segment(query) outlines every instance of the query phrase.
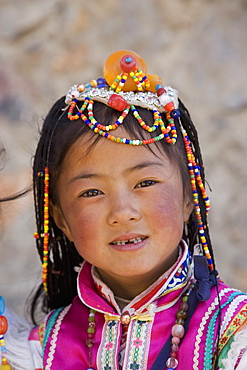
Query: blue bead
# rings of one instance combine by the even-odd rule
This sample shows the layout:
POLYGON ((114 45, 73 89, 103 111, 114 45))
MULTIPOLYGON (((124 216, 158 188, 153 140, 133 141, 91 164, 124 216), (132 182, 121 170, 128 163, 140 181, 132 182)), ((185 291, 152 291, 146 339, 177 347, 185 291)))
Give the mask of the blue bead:
POLYGON ((132 62, 132 58, 131 57, 127 57, 125 60, 125 62, 129 64, 130 63, 132 62))
POLYGON ((157 84, 155 88, 157 91, 159 88, 163 88, 163 85, 161 84, 157 84))
POLYGON ((173 109, 175 110, 172 110, 170 114, 173 119, 176 119, 180 117, 180 111, 177 109, 173 109))
POLYGON ((93 368, 89 368, 86 370, 95 370, 93 368))
POLYGON ((129 144, 130 140, 126 139, 126 144, 129 144))
POLYGON ((106 80, 103 78, 98 78, 97 81, 97 85, 105 85, 106 84, 106 80))
POLYGON ((2 315, 5 309, 5 303, 3 298, 2 297, 1 295, 0 297, 0 315, 2 315))

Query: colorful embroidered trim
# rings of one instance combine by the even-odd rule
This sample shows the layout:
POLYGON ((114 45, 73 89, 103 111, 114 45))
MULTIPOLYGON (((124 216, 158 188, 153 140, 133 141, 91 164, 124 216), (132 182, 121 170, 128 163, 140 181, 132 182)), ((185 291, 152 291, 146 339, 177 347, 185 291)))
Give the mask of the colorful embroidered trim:
POLYGON ((123 370, 130 370, 145 369, 147 368, 149 347, 150 345, 151 333, 153 321, 148 321, 148 322, 136 320, 130 323, 128 331, 127 338, 125 353, 125 358, 123 366, 123 370))
MULTIPOLYGON (((215 357, 213 352, 216 345, 214 338, 216 330, 215 329, 216 321, 219 315, 220 311, 218 308, 214 313, 209 323, 207 330, 205 346, 204 357, 204 370, 211 370, 213 367, 213 362, 215 361, 215 357)), ((221 304, 221 309, 222 309, 233 301, 240 294, 242 294, 238 291, 231 294, 228 299, 224 304, 221 304)), ((231 339, 229 335, 228 340, 231 339)), ((247 319, 247 317, 244 318, 247 319)))
MULTIPOLYGON (((234 335, 244 323, 246 320, 247 322, 247 304, 245 304, 241 309, 234 317, 228 326, 220 340, 218 346, 219 354, 222 349, 228 342, 232 335, 234 335)), ((245 296, 247 296, 246 293, 245 296)))
MULTIPOLYGON (((193 370, 201 370, 199 367, 199 358, 201 354, 200 353, 200 349, 202 346, 201 344, 203 335, 207 322, 209 319, 212 313, 218 305, 219 303, 218 297, 216 297, 208 309, 205 313, 201 321, 196 338, 194 351, 193 364, 193 370)), ((219 296, 220 300, 226 293, 233 291, 231 288, 225 288, 220 292, 219 296)))
POLYGON ((119 337, 121 335, 120 330, 120 322, 119 322, 113 320, 105 322, 102 333, 102 337, 98 352, 97 359, 97 370, 109 370, 118 368, 117 357, 118 359, 117 352, 119 337))

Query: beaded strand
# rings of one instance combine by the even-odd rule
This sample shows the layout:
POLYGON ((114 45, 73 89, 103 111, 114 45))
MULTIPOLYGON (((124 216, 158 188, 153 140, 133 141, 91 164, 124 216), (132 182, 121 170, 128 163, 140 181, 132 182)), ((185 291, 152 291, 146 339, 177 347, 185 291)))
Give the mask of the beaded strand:
POLYGON ((192 149, 191 144, 186 132, 182 127, 183 139, 187 157, 189 172, 191 181, 193 196, 194 203, 195 205, 195 209, 201 242, 204 250, 205 255, 207 259, 210 270, 214 270, 214 267, 211 255, 209 251, 206 236, 205 231, 204 231, 206 227, 203 222, 199 202, 199 196, 197 190, 196 183, 199 187, 205 204, 206 210, 206 215, 208 214, 210 207, 210 202, 205 190, 200 173, 200 166, 196 162, 192 149))
POLYGON ((3 316, 4 311, 5 309, 5 305, 4 300, 0 295, 0 337, 1 357, 1 361, 0 370, 11 370, 12 368, 9 364, 7 359, 6 356, 6 350, 4 336, 8 329, 8 322, 5 316, 3 316))
POLYGON ((80 110, 79 108, 76 114, 74 114, 74 110, 77 106, 77 101, 78 100, 74 99, 71 104, 68 113, 68 117, 71 121, 79 119, 79 116, 86 123, 88 127, 96 133, 110 140, 115 142, 133 145, 146 145, 164 139, 170 144, 175 144, 177 140, 177 133, 174 120, 169 112, 166 115, 168 125, 166 129, 160 113, 156 110, 153 110, 154 120, 154 125, 152 126, 147 125, 142 119, 136 109, 134 105, 128 106, 124 110, 117 120, 113 124, 106 126, 99 124, 95 118, 93 113, 93 109, 94 101, 87 96, 80 110), (161 134, 157 136, 150 139, 138 140, 133 140, 124 138, 116 137, 108 133, 108 131, 114 130, 121 124, 122 124, 130 109, 132 112, 135 118, 143 129, 149 132, 154 132, 159 126, 161 130, 161 134), (88 118, 84 113, 86 108, 88 112, 88 118), (171 138, 169 135, 170 132, 171 138))
POLYGON ((47 285, 48 265, 49 241, 49 172, 48 167, 45 167, 44 172, 44 228, 43 249, 43 257, 42 270, 43 268, 42 275, 42 280, 45 292, 47 293, 47 285))
POLYGON ((171 343, 171 349, 170 356, 166 362, 167 370, 174 370, 178 365, 178 361, 177 356, 181 339, 183 338, 185 333, 184 324, 188 316, 187 312, 189 307, 187 302, 190 294, 194 286, 192 283, 189 288, 189 289, 184 296, 183 295, 182 302, 178 310, 176 313, 176 323, 172 328, 171 332, 172 336, 171 343))
POLYGON ((89 366, 87 370, 94 370, 92 367, 92 348, 95 342, 94 340, 95 328, 96 325, 95 320, 95 310, 91 309, 90 308, 88 320, 88 324, 87 333, 88 337, 86 341, 86 344, 88 348, 88 366, 89 366))

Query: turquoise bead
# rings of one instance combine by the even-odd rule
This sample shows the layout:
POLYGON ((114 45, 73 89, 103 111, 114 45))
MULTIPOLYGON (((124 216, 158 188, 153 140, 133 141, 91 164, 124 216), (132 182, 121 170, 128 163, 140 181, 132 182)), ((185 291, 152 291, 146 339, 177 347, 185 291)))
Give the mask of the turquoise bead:
POLYGON ((2 297, 1 295, 0 298, 0 314, 1 316, 4 312, 5 308, 5 303, 3 298, 2 297))

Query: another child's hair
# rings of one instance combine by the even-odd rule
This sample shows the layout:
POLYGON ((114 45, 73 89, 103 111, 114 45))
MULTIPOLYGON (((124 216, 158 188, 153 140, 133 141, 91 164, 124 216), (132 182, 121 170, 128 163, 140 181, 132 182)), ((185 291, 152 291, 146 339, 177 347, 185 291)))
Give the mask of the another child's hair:
MULTIPOLYGON (((70 121, 65 107, 64 96, 53 105, 44 122, 34 160, 33 168, 34 172, 33 184, 37 227, 37 234, 41 235, 43 231, 44 213, 44 205, 43 198, 44 190, 43 171, 45 167, 49 167, 50 181, 50 199, 54 204, 58 203, 57 190, 57 181, 66 154, 72 145, 82 136, 87 134, 92 146, 99 140, 105 140, 91 130, 80 120, 70 121)), ((49 249, 47 286, 48 294, 44 296, 42 285, 37 292, 32 303, 32 317, 35 322, 35 311, 41 296, 44 310, 46 311, 70 304, 77 293, 76 286, 77 273, 74 268, 80 265, 82 258, 77 251, 74 245, 56 225, 52 217, 50 215, 49 226, 49 249)), ((203 163, 196 130, 188 111, 180 100, 179 102, 180 118, 175 120, 178 137, 176 145, 170 145, 164 140, 153 143, 163 150, 171 161, 179 168, 183 182, 184 196, 192 198, 192 192, 187 160, 180 123, 187 133, 197 162, 200 167, 201 181, 205 183, 203 163)), ((118 111, 100 102, 94 102, 94 114, 97 120, 103 125, 111 124, 120 115, 118 111)), ((192 253, 195 244, 200 243, 197 220, 194 210, 184 228, 183 237, 188 244, 192 253)), ((128 114, 125 118, 124 130, 132 137, 144 139, 149 135, 153 137, 154 133, 148 133, 139 126, 132 114, 128 114)), ((205 204, 204 200, 198 187, 199 203, 209 251, 214 262, 208 227, 205 204)), ((145 108, 137 107, 138 112, 144 121, 151 124, 153 117, 152 111, 145 108)), ((43 258, 43 238, 37 238, 37 246, 41 261, 43 258)), ((152 151, 152 145, 146 145, 146 149, 152 151)), ((162 119, 166 123, 166 115, 162 113, 162 119)))

